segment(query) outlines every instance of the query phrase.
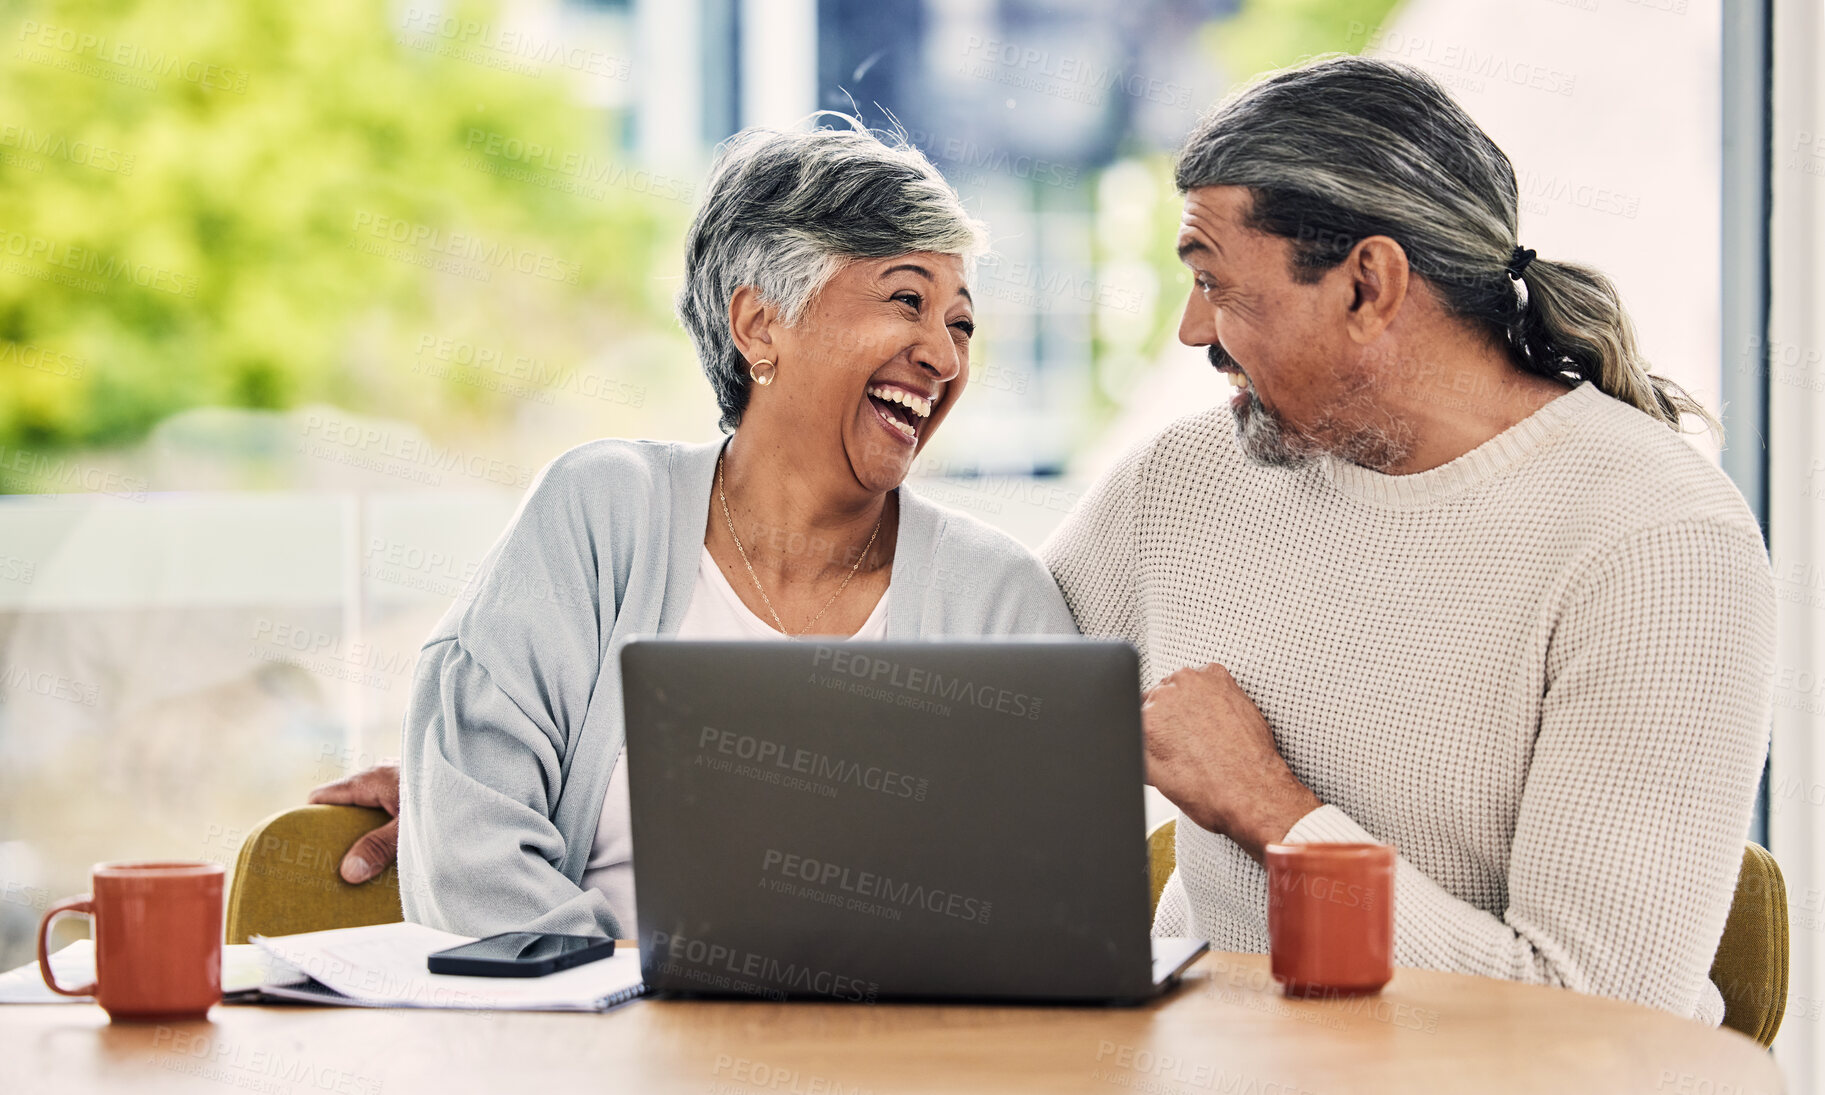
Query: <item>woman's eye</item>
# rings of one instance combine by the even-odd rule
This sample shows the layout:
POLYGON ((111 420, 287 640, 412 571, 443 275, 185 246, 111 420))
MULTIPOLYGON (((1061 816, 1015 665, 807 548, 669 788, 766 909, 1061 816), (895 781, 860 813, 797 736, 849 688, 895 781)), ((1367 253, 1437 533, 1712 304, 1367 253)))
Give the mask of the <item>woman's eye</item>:
POLYGON ((972 320, 965 319, 961 319, 951 324, 952 328, 960 331, 963 337, 967 339, 973 336, 975 329, 975 325, 972 320))
POLYGON ((892 299, 907 304, 916 311, 919 309, 922 303, 922 298, 916 293, 908 291, 896 294, 892 299))

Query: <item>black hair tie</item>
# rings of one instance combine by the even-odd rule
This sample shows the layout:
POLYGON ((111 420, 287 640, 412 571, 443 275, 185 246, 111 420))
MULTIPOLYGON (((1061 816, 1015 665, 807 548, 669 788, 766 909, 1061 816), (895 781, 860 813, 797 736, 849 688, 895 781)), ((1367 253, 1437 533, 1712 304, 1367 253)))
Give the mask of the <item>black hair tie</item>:
POLYGON ((1514 250, 1506 267, 1506 271, 1509 277, 1514 280, 1519 280, 1527 266, 1536 258, 1536 251, 1517 246, 1514 250))

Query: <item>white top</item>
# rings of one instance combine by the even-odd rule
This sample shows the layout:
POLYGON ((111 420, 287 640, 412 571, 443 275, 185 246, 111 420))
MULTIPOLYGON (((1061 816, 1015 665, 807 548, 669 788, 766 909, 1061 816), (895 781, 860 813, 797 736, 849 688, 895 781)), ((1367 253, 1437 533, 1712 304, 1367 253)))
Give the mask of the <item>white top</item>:
MULTIPOLYGON (((615 765, 605 796, 582 886, 601 891, 621 926, 625 937, 635 937, 637 932, 627 768, 624 749, 615 765)), ((692 597, 675 637, 685 639, 784 640, 788 637, 753 613, 738 596, 706 547, 702 551, 692 597)), ((886 635, 886 608, 888 597, 884 592, 866 621, 851 638, 857 640, 883 640, 886 635)))
MULTIPOLYGON (((1287 841, 1388 841, 1398 848, 1395 963, 1551 985, 1633 1001, 1717 1024, 1723 1004, 1708 975, 1734 889, 1768 737, 1776 598, 1758 525, 1725 475, 1667 427, 1584 383, 1466 455, 1428 472, 1394 477, 1330 459, 1296 471, 1257 466, 1240 454, 1226 407, 1185 418, 1131 453, 1095 487, 1042 551, 1084 633, 1124 637, 1138 646, 1146 686, 1183 665, 1224 664, 1264 715, 1293 773, 1325 803, 1294 825, 1287 841)), ((1179 816, 1176 867, 1159 904, 1156 934, 1205 938, 1217 951, 1267 951, 1265 872, 1234 843, 1179 816)))

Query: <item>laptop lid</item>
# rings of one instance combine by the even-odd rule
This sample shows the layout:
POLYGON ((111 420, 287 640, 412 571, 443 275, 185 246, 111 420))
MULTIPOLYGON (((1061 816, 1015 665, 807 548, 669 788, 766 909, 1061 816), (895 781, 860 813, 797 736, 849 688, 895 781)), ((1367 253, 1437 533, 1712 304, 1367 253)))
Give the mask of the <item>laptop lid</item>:
POLYGON ((1153 993, 1137 657, 1126 643, 1077 639, 903 643, 655 641, 633 641, 621 651, 641 954, 649 988, 684 992, 868 1000, 886 998, 1140 999, 1153 993))

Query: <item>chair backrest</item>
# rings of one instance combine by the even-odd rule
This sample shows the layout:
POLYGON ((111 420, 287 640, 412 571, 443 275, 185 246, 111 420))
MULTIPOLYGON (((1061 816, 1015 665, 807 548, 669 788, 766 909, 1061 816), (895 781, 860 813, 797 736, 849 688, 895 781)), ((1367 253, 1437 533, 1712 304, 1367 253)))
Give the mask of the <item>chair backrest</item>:
POLYGON ((1176 866, 1176 819, 1168 819, 1153 830, 1148 837, 1149 869, 1151 896, 1150 910, 1156 914, 1163 889, 1176 866))
POLYGON ((1726 1003, 1724 1025, 1748 1035, 1764 1047, 1770 1046, 1779 1030, 1786 1007, 1789 965, 1789 930, 1787 892, 1778 864, 1767 850, 1751 842, 1746 845, 1733 900, 1710 974, 1726 1003))
MULTIPOLYGON (((1787 895, 1780 869, 1768 850, 1749 842, 1745 850, 1733 901, 1710 975, 1727 1004, 1723 1025, 1747 1035, 1765 1047, 1771 1046, 1780 1026, 1786 1005, 1789 959, 1787 895)), ((1156 911, 1165 882, 1176 866, 1176 819, 1168 819, 1148 835, 1153 907, 1156 911)))
POLYGON ((248 942, 250 935, 279 935, 392 922, 403 920, 396 865, 360 886, 348 884, 339 875, 340 862, 347 849, 361 836, 389 820, 385 811, 353 806, 310 805, 291 809, 271 816, 253 828, 241 846, 230 888, 226 917, 226 941, 232 944, 248 942))

